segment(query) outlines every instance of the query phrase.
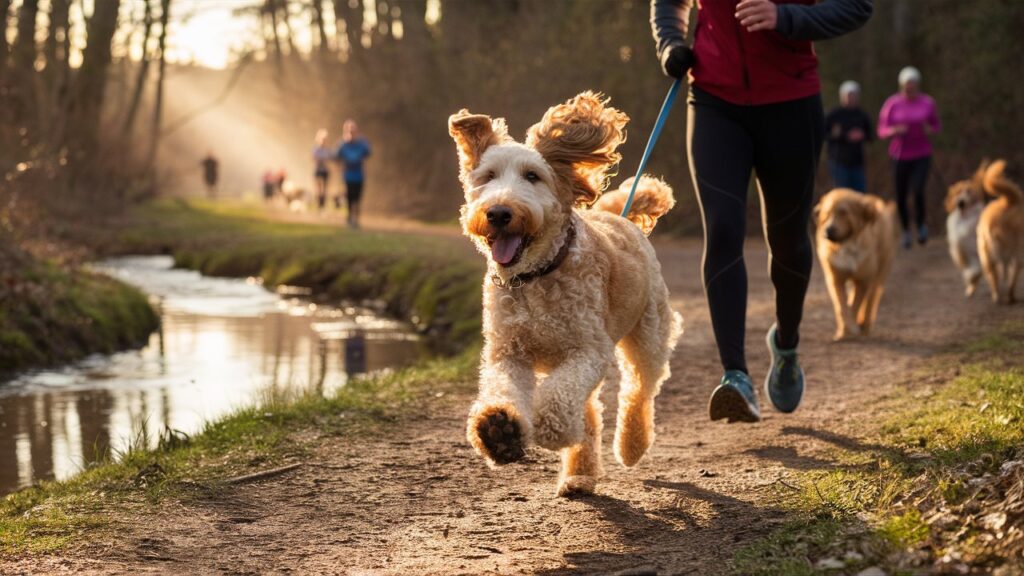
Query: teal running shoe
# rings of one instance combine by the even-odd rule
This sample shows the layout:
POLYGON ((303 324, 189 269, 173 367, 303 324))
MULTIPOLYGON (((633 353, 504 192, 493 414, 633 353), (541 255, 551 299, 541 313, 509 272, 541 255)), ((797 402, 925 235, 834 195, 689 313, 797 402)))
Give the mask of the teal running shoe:
POLYGON ((739 422, 757 422, 761 420, 756 395, 751 380, 747 374, 738 370, 728 370, 722 378, 721 383, 713 392, 709 404, 709 412, 711 420, 727 419, 728 423, 739 422))
POLYGON ((773 406, 779 411, 785 413, 790 413, 796 410, 802 400, 805 384, 805 378, 804 373, 798 362, 796 349, 784 350, 779 348, 776 340, 777 326, 773 325, 769 330, 766 339, 772 359, 772 363, 765 381, 765 391, 773 406))

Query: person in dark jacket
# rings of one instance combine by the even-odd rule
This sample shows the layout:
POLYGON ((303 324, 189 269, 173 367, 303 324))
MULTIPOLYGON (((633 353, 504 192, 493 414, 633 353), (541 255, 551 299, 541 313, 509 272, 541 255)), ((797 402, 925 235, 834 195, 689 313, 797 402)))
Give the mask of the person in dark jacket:
POLYGON ((835 187, 852 189, 861 192, 866 192, 865 163, 864 147, 866 142, 873 140, 873 130, 871 118, 859 105, 860 85, 853 81, 847 81, 841 84, 839 91, 840 105, 831 110, 825 119, 826 135, 828 143, 828 157, 829 171, 835 187))
POLYGON ((207 154, 200 163, 203 171, 203 177, 204 183, 207 189, 207 197, 213 200, 216 196, 217 186, 219 178, 219 162, 211 150, 207 154))
POLYGON ((689 161, 703 217, 705 236, 703 278, 720 359, 725 372, 709 403, 710 418, 752 422, 760 420, 760 411, 745 356, 747 278, 743 255, 748 192, 751 172, 755 174, 763 208, 764 231, 770 253, 770 272, 775 291, 777 323, 768 330, 767 342, 773 360, 764 384, 771 403, 782 412, 793 412, 801 402, 805 379, 797 358, 799 330, 812 263, 812 249, 808 232, 816 171, 824 134, 818 62, 811 42, 843 35, 863 25, 873 12, 872 0, 720 0, 700 2, 692 48, 687 45, 686 32, 694 0, 651 0, 651 23, 664 73, 679 79, 689 72, 690 88, 688 120, 689 161))

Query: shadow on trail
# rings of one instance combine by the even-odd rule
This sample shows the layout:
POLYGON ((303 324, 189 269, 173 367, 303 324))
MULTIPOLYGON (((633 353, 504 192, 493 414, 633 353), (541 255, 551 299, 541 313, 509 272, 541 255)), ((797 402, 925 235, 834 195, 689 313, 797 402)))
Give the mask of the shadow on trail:
POLYGON ((835 462, 811 456, 800 455, 794 447, 788 446, 766 446, 749 449, 743 452, 761 459, 775 461, 790 469, 806 471, 811 470, 829 469, 835 467, 835 462))
POLYGON ((872 453, 882 455, 894 461, 904 461, 912 458, 906 451, 896 447, 867 442, 826 430, 812 428, 800 426, 787 426, 782 428, 782 435, 798 435, 812 438, 835 446, 849 452, 862 453, 872 453))
POLYGON ((603 495, 580 497, 578 501, 590 507, 599 514, 600 523, 594 528, 607 532, 608 542, 602 549, 582 552, 572 552, 564 555, 565 566, 536 573, 547 576, 577 574, 639 575, 664 573, 668 570, 675 574, 715 574, 728 572, 733 545, 765 534, 786 515, 783 510, 769 507, 759 507, 745 501, 686 482, 675 482, 649 479, 642 482, 651 497, 640 504, 603 495))

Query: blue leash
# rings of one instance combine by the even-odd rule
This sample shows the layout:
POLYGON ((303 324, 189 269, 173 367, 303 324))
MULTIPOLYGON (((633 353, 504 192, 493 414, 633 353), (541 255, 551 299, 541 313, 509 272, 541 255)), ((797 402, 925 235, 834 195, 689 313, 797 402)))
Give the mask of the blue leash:
POLYGON ((672 106, 682 83, 681 79, 676 79, 672 85, 664 101, 654 127, 651 133, 642 156, 637 172, 621 214, 622 217, 628 217, 640 179, 655 145, 666 122, 672 106))

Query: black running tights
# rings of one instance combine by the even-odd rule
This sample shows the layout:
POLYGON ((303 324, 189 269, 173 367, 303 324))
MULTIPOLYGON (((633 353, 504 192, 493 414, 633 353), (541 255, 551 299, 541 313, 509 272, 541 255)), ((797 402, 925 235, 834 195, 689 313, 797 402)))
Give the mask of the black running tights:
POLYGON ((779 346, 785 349, 795 348, 799 340, 799 329, 813 258, 808 226, 814 196, 814 180, 823 139, 823 113, 820 95, 780 103, 752 106, 731 104, 693 86, 689 101, 688 126, 689 163, 702 213, 705 236, 703 279, 715 337, 724 369, 748 372, 744 348, 747 295, 747 276, 743 255, 751 172, 755 174, 761 201, 764 232, 769 248, 770 276, 774 286, 779 346))

